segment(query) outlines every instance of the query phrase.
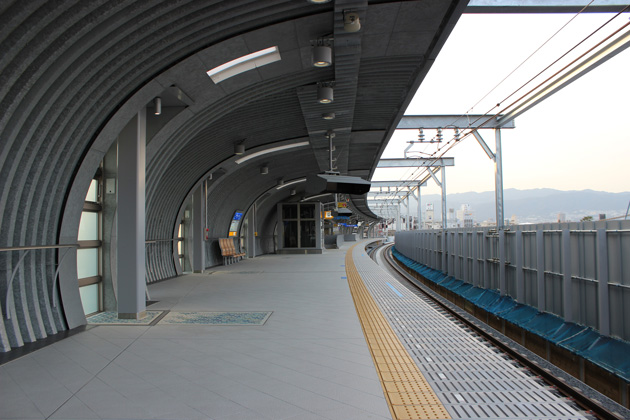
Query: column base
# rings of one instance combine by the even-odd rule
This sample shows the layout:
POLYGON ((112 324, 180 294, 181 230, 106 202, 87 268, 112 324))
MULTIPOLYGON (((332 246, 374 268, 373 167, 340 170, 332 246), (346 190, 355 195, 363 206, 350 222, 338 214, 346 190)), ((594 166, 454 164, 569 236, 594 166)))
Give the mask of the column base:
POLYGON ((138 313, 118 313, 118 319, 130 319, 139 320, 144 319, 147 315, 146 310, 138 313))

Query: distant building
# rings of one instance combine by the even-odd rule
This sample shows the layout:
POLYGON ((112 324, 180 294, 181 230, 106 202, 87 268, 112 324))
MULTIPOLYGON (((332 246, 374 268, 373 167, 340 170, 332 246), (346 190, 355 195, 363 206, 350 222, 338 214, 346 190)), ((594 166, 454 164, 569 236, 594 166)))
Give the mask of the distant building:
POLYGON ((427 203, 425 213, 424 224, 423 228, 427 229, 431 229, 433 225, 434 221, 434 208, 432 203, 427 203))
POLYGON ((599 220, 605 220, 606 218, 606 214, 599 214, 599 220))
POLYGON ((562 223, 566 222, 566 214, 561 212, 562 213, 558 213, 557 217, 557 221, 558 223, 562 223))
POLYGON ((457 212, 457 225, 460 227, 474 227, 474 212, 469 204, 462 204, 460 208, 457 212))

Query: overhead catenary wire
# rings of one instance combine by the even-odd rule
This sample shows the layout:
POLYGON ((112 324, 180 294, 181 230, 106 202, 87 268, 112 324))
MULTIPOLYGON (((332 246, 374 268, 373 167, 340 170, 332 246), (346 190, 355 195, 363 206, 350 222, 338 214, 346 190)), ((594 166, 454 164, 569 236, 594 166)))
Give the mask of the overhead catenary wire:
MULTIPOLYGON (((504 112, 517 104, 537 89, 578 61, 625 28, 630 25, 630 23, 626 23, 575 59, 534 87, 498 112, 491 114, 492 111, 501 106, 501 104, 515 95, 534 80, 577 48, 606 26, 621 14, 629 9, 630 5, 627 5, 620 11, 551 63, 512 92, 490 109, 473 121, 469 121, 468 125, 461 134, 458 142, 454 137, 441 146, 439 142, 436 151, 432 153, 422 153, 436 158, 434 162, 442 157, 456 145, 471 135, 474 130, 472 126, 484 118, 489 117, 481 125, 491 121, 495 116, 504 112)), ((474 108, 484 99, 488 96, 501 84, 571 22, 590 5, 592 1, 581 10, 557 31, 529 56, 477 102, 470 109, 474 108)), ((416 168, 411 170, 411 180, 406 184, 411 185, 413 181, 418 179, 430 169, 425 168, 416 168)), ((407 198, 411 191, 408 194, 400 198, 400 200, 407 198)), ((467 116, 467 114, 463 114, 461 117, 467 116)), ((390 200, 393 204, 394 199, 390 200)))
POLYGON ((502 84, 520 68, 536 54, 547 44, 554 38, 585 10, 596 0, 591 0, 588 4, 583 7, 579 12, 574 15, 552 35, 537 48, 524 60, 510 72, 498 83, 471 107, 470 107, 468 112, 470 112, 485 99, 502 84))

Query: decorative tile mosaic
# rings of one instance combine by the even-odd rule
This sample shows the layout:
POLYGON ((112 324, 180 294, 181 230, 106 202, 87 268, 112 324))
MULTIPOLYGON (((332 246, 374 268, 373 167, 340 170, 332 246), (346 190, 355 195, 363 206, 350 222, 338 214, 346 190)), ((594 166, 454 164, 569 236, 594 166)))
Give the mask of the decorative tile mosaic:
POLYGON ((147 311, 147 316, 143 319, 139 320, 129 319, 118 319, 117 312, 103 312, 87 317, 88 324, 93 325, 123 324, 128 325, 149 325, 159 316, 164 312, 162 311, 147 311))
POLYGON ((273 312, 169 312, 165 317, 158 322, 159 325, 178 325, 183 324, 206 325, 221 325, 234 326, 257 325, 263 325, 273 312))

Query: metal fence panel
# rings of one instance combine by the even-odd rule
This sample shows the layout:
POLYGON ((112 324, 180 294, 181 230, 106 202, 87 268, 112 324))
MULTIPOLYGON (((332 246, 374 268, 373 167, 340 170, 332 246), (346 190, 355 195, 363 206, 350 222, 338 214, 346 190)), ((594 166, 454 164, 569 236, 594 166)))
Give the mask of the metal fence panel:
POLYGON ((500 290, 518 301, 597 329, 610 330, 610 334, 630 341, 630 220, 573 223, 550 223, 510 226, 503 231, 488 227, 464 228, 445 230, 404 231, 396 234, 396 248, 406 256, 471 284, 489 289, 500 290), (599 287, 599 279, 602 275, 608 289, 599 287), (599 304, 606 305, 600 311, 599 304))

